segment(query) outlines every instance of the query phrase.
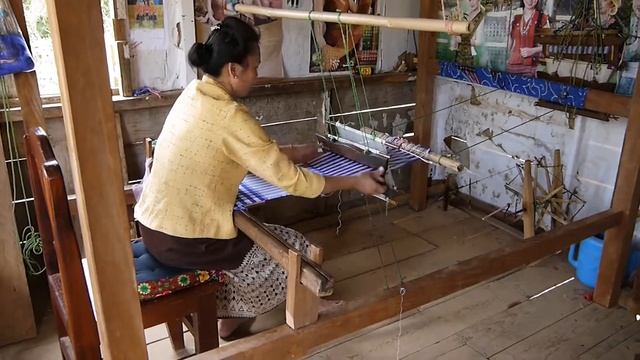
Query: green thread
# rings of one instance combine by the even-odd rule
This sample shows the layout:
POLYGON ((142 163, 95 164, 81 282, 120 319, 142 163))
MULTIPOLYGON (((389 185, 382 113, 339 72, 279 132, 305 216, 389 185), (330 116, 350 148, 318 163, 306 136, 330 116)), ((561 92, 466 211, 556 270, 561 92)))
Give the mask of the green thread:
MULTIPOLYGON (((18 149, 14 125, 8 117, 9 106, 8 97, 8 88, 6 82, 5 77, 0 77, 0 88, 2 92, 3 115, 7 130, 7 146, 9 153, 9 160, 11 160, 11 175, 13 195, 12 208, 15 212, 15 204, 18 196, 17 181, 19 179, 21 192, 23 199, 27 197, 24 177, 18 158, 18 149)), ((32 223, 29 206, 27 200, 24 203, 28 224, 22 231, 20 239, 17 239, 21 247, 22 256, 28 273, 32 275, 37 275, 45 272, 45 267, 34 258, 41 255, 43 251, 40 235, 35 229, 32 223)))

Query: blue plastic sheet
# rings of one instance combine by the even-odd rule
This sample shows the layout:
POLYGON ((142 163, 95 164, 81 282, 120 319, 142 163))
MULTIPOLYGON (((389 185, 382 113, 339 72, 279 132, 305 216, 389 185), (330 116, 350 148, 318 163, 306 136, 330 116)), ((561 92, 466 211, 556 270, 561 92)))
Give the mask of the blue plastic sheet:
POLYGON ((22 72, 30 71, 34 69, 34 63, 25 41, 20 31, 14 16, 6 0, 0 1, 0 76, 22 72))
POLYGON ((589 88, 573 86, 556 82, 503 72, 495 71, 483 68, 474 68, 464 67, 452 62, 440 62, 440 76, 462 81, 478 84, 484 86, 505 90, 547 101, 580 109, 584 109, 586 96, 589 90, 589 88))

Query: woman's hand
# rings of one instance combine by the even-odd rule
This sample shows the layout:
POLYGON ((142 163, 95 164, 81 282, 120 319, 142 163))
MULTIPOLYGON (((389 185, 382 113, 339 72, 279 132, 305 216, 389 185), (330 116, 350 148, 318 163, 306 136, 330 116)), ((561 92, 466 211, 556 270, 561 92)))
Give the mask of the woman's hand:
POLYGON ((315 159, 322 154, 322 149, 320 145, 316 143, 312 143, 310 144, 294 145, 293 147, 296 159, 295 163, 301 164, 305 164, 310 162, 315 159))
POLYGON ((305 164, 313 160, 319 156, 322 152, 322 148, 317 144, 303 144, 299 145, 285 145, 280 147, 280 150, 293 162, 297 164, 305 164))
POLYGON ((386 186, 383 174, 383 170, 376 170, 362 173, 358 175, 355 180, 354 188, 358 191, 366 195, 378 195, 384 193, 386 190, 386 186))
POLYGON ((325 186, 323 190, 323 194, 331 193, 335 191, 354 189, 366 195, 375 195, 382 194, 386 191, 386 187, 383 174, 385 173, 383 169, 378 170, 365 172, 354 176, 329 176, 325 177, 325 186))
POLYGON ((539 49, 537 48, 521 48, 520 51, 521 55, 523 58, 527 58, 531 57, 535 55, 539 52, 539 49))

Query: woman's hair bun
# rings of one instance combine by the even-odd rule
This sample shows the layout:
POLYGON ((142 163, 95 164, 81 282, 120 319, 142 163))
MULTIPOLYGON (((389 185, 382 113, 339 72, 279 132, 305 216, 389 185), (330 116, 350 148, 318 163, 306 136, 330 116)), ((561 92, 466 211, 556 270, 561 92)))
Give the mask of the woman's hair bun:
POLYGON ((203 43, 195 42, 189 52, 188 57, 189 63, 193 66, 199 68, 207 64, 211 56, 212 50, 211 46, 203 43))
POLYGON ((258 46, 260 37, 258 32, 249 24, 238 18, 232 16, 228 16, 220 23, 213 27, 205 43, 195 43, 189 51, 188 58, 191 65, 200 69, 205 73, 215 77, 219 76, 225 64, 230 63, 244 64, 249 55, 256 51, 258 46))

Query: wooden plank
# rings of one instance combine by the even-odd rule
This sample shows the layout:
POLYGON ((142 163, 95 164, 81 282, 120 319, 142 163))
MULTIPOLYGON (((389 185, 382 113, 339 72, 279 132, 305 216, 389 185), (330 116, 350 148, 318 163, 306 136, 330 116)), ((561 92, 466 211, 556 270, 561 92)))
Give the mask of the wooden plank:
POLYGON ((469 345, 486 357, 490 357, 502 351, 581 309, 589 304, 582 296, 582 292, 586 290, 577 280, 573 280, 534 299, 526 301, 494 316, 485 319, 464 330, 457 334, 462 342, 469 345))
POLYGON ((616 359, 632 359, 635 353, 640 353, 640 349, 638 349, 633 353, 626 352, 627 348, 628 340, 635 338, 637 343, 640 344, 640 322, 636 321, 603 341, 590 348, 585 352, 580 355, 579 360, 601 360, 605 358, 616 359), (627 353, 623 354, 620 354, 621 351, 627 353))
POLYGON ((634 335, 618 346, 617 346, 610 351, 604 356, 599 359, 604 360, 634 359, 638 359, 640 352, 640 333, 636 332, 634 335))
POLYGON ((358 252, 365 249, 392 242, 404 239, 413 239, 420 242, 420 240, 417 236, 384 220, 381 216, 368 216, 348 222, 344 220, 338 236, 336 233, 336 227, 329 227, 317 231, 313 231, 305 234, 309 241, 324 248, 326 260, 329 260, 349 254, 358 252))
POLYGON ((635 320, 624 309, 604 309, 596 304, 591 304, 530 337, 522 341, 492 357, 496 360, 515 359, 576 359, 584 350, 586 346, 603 341, 635 320))
POLYGON ((100 2, 70 2, 59 0, 47 0, 47 6, 61 91, 65 125, 72 165, 85 251, 88 261, 104 358, 143 359, 147 357, 139 302, 135 287, 135 281, 124 196, 121 185, 122 177, 119 161, 116 127, 109 83, 102 25, 100 2))
POLYGON ((286 324, 292 328, 297 329, 306 326, 318 320, 319 301, 319 297, 317 296, 300 283, 301 258, 300 254, 292 250, 289 250, 289 260, 287 268, 287 283, 286 306, 286 324))
MULTIPOLYGON (((426 347, 431 347, 446 338, 484 318, 497 314, 507 309, 510 304, 524 299, 522 295, 510 288, 508 284, 502 283, 491 283, 472 289, 461 296, 457 296, 449 300, 411 315, 405 315, 402 319, 402 333, 399 338, 399 326, 397 321, 319 353, 316 359, 335 359, 339 358, 348 359, 395 359, 398 351, 398 339, 399 341, 399 357, 403 358, 426 347)), ((399 304, 395 304, 395 320, 399 320, 399 304)), ((457 341, 459 347, 465 344, 457 341)))
POLYGON ((119 113, 114 113, 114 122, 115 122, 117 138, 119 155, 122 174, 122 183, 123 187, 127 185, 129 180, 127 171, 126 158, 125 154, 122 133, 122 126, 121 117, 119 113))
POLYGON ((633 99, 630 108, 630 113, 621 154, 616 182, 611 208, 624 214, 623 221, 615 227, 608 230, 605 234, 604 245, 599 270, 598 278, 594 295, 594 301, 606 307, 614 306, 618 302, 622 280, 630 250, 633 233, 640 203, 640 147, 640 103, 640 81, 636 81, 633 99))
MULTIPOLYGON (((3 163, 0 167, 0 229, 4 229, 0 233, 0 293, 3 293, 0 297, 0 347, 7 344, 27 339, 36 336, 36 328, 30 295, 20 246, 18 242, 20 238, 17 230, 12 202, 11 185, 8 174, 7 168, 3 163)), ((0 145, 0 159, 5 160, 3 149, 0 145)))
POLYGON ((434 245, 418 237, 412 237, 408 238, 402 238, 390 243, 372 247, 358 252, 331 259, 323 264, 323 268, 334 277, 334 281, 338 282, 356 276, 358 276, 387 265, 391 265, 409 258, 420 255, 435 249, 434 245))
POLYGON ((470 218, 468 214, 456 208, 450 208, 446 211, 444 211, 438 206, 433 206, 422 211, 402 218, 394 221, 394 224, 414 234, 420 235, 435 228, 450 226, 457 223, 462 220, 470 218))
POLYGON ((119 91, 120 95, 125 97, 129 97, 133 96, 133 91, 132 70, 131 59, 129 53, 128 42, 124 41, 115 41, 115 48, 117 52, 118 64, 120 78, 119 91))
MULTIPOLYGON (((414 122, 414 133, 416 137, 416 143, 424 146, 428 148, 431 141, 431 135, 434 89, 436 71, 432 65, 436 55, 435 51, 437 34, 424 32, 420 32, 418 43, 418 61, 416 85, 416 118, 414 122)), ((412 167, 411 173, 410 192, 411 194, 409 202, 410 206, 415 210, 421 210, 425 209, 427 204, 428 178, 429 166, 423 162, 416 162, 412 167)), ((438 12, 437 2, 425 0, 421 0, 420 4, 420 18, 437 18, 438 12)))
POLYGON ((457 337, 453 336, 449 336, 443 340, 437 342, 433 344, 423 348, 401 359, 404 360, 427 360, 438 359, 443 356, 451 352, 464 345, 457 337))
POLYGON ((487 215, 499 209, 497 208, 488 212, 483 212, 479 211, 473 207, 463 207, 460 205, 461 203, 456 201, 454 205, 466 213, 478 219, 485 221, 489 224, 517 238, 522 239, 525 237, 522 231, 517 229, 512 226, 492 217, 487 217, 487 215))
POLYGON ((439 360, 482 360, 487 359, 472 348, 468 346, 462 346, 452 351, 442 355, 437 358, 439 360))
MULTIPOLYGON (((37 78, 35 70, 30 72, 13 74, 20 103, 22 117, 25 123, 23 128, 28 129, 39 126, 44 128, 45 124, 42 109, 42 103, 38 86, 37 78)), ((27 45, 30 49, 29 35, 27 29, 22 0, 9 0, 10 4, 19 26, 27 45)))
MULTIPOLYGON (((289 247, 268 230, 265 226, 245 212, 239 211, 234 211, 234 222, 237 227, 257 244, 263 248, 272 258, 285 269, 289 269, 289 251, 294 249, 289 247)), ((303 261, 301 268, 300 281, 304 285, 316 295, 321 296, 331 295, 333 288, 333 279, 323 270, 317 265, 303 257, 303 261)))
MULTIPOLYGON (((552 254, 588 236, 620 223, 622 214, 611 211, 605 211, 555 230, 538 235, 526 242, 503 248, 459 263, 453 266, 402 284, 406 291, 403 300, 403 309, 410 310, 506 272, 518 268, 552 254)), ((317 322, 302 329, 294 330, 284 327, 280 327, 204 354, 193 359, 212 357, 223 359, 258 359, 265 354, 277 359, 298 358, 317 346, 388 318, 396 316, 400 299, 399 287, 394 287, 375 297, 370 297, 350 304, 342 311, 323 317, 317 322)))
POLYGON ((535 205, 534 201, 535 197, 535 189, 533 185, 533 181, 531 170, 532 161, 527 160, 524 167, 523 190, 523 206, 524 210, 523 219, 524 226, 523 227, 524 239, 535 236, 535 205))
POLYGON ((587 93, 585 101, 585 109, 589 110, 613 115, 623 117, 629 117, 634 113, 629 110, 632 103, 638 103, 627 96, 619 95, 609 92, 594 89, 590 89, 587 93))

